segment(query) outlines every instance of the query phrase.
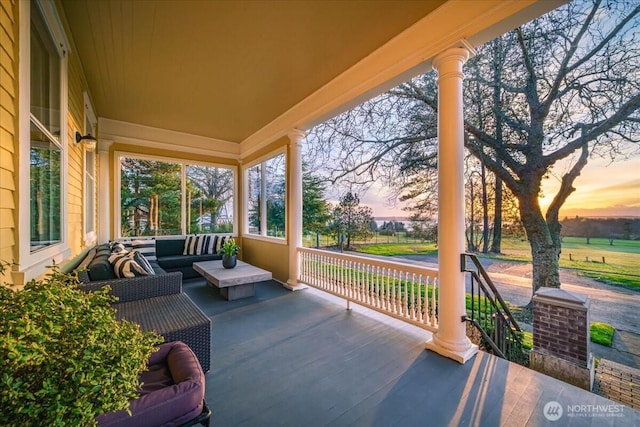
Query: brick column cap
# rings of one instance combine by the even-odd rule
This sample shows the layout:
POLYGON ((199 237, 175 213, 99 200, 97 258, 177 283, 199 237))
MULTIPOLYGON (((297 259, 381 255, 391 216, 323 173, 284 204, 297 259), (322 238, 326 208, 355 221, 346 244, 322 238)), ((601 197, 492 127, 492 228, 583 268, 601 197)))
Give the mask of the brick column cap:
POLYGON ((533 297, 534 304, 537 302, 542 303, 560 305, 572 308, 581 309, 588 309, 590 301, 588 296, 580 293, 573 293, 557 288, 543 288, 545 287, 539 289, 533 297))

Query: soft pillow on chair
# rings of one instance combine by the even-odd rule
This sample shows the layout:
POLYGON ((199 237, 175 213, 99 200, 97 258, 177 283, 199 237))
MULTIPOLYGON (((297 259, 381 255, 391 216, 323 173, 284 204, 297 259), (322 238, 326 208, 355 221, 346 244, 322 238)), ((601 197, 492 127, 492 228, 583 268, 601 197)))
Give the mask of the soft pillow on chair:
POLYGON ((99 415, 96 420, 99 426, 134 426, 139 427, 150 426, 178 426, 197 417, 202 413, 205 389, 205 383, 204 374, 198 360, 192 350, 184 343, 177 341, 160 345, 159 350, 150 356, 148 370, 143 373, 140 378, 143 383, 139 398, 130 401, 131 416, 124 410, 99 415))

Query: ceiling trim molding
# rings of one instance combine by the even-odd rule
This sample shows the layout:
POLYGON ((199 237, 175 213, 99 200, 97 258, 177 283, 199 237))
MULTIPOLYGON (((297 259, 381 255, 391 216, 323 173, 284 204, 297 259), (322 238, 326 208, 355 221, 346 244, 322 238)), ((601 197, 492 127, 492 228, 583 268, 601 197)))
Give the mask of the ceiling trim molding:
POLYGON ((539 0, 492 0, 473 2, 462 0, 451 0, 429 14, 308 97, 244 140, 240 145, 240 156, 244 158, 287 134, 292 128, 308 129, 342 112, 419 74, 431 70, 431 59, 440 52, 464 39, 479 43, 489 40, 489 34, 496 36, 520 25, 565 2, 564 0, 545 1, 539 0))
POLYGON ((240 155, 239 144, 223 140, 153 127, 105 118, 99 118, 98 135, 99 140, 107 140, 124 143, 130 143, 142 146, 175 151, 182 151, 194 154, 213 156, 238 160, 240 155))

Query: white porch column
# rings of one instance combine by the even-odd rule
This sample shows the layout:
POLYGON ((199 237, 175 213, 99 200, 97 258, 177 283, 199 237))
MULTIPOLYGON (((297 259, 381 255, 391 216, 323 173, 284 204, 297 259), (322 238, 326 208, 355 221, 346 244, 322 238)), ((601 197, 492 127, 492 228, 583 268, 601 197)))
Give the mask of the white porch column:
POLYGON ((302 158, 301 153, 302 145, 302 141, 306 133, 297 129, 295 129, 288 134, 289 142, 289 160, 288 164, 290 169, 288 184, 288 188, 290 192, 288 199, 287 234, 289 246, 289 278, 285 287, 291 290, 298 290, 306 288, 306 286, 298 282, 299 272, 299 260, 297 252, 297 247, 302 247, 303 201, 302 176, 302 158))
POLYGON ((462 318, 466 315, 465 300, 465 275, 461 271, 460 256, 465 250, 464 232, 465 228, 464 205, 463 119, 463 106, 462 87, 463 77, 462 68, 471 53, 465 48, 450 48, 435 57, 432 64, 438 73, 438 269, 439 296, 438 330, 426 345, 428 349, 465 364, 479 349, 466 337, 466 326, 462 318))

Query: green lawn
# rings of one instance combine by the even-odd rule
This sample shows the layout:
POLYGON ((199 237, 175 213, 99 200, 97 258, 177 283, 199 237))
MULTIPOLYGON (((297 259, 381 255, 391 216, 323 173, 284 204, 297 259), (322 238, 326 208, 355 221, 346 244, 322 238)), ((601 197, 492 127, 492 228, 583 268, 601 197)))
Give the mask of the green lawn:
POLYGON ((591 341, 596 343, 610 347, 612 346, 613 339, 615 328, 609 324, 597 322, 593 322, 590 326, 591 341))
MULTIPOLYGON (((640 291, 640 241, 616 240, 610 245, 608 239, 591 239, 590 244, 586 244, 586 239, 564 237, 559 267, 573 270, 578 274, 589 277, 601 282, 634 290, 640 291)), ((435 242, 429 243, 392 243, 364 244, 357 246, 357 252, 379 255, 394 256, 417 254, 433 255, 437 254, 437 247, 435 242)), ((502 254, 498 255, 486 254, 478 254, 483 258, 523 262, 531 262, 530 247, 526 240, 515 238, 505 238, 502 245, 502 254)))
POLYGON ((422 254, 424 255, 437 254, 437 247, 435 243, 380 243, 378 244, 372 244, 362 245, 357 247, 357 252, 375 255, 390 256, 405 255, 422 254))
MULTIPOLYGON (((608 239, 591 239, 590 244, 586 244, 586 239, 580 238, 564 237, 562 245, 562 250, 560 258, 560 267, 573 270, 577 273, 594 279, 600 282, 640 291, 640 241, 622 240, 615 240, 611 246, 608 239)), ((531 258, 529 243, 525 240, 512 238, 503 240, 502 250, 503 254, 496 256, 482 254, 481 257, 530 262, 531 258)))

